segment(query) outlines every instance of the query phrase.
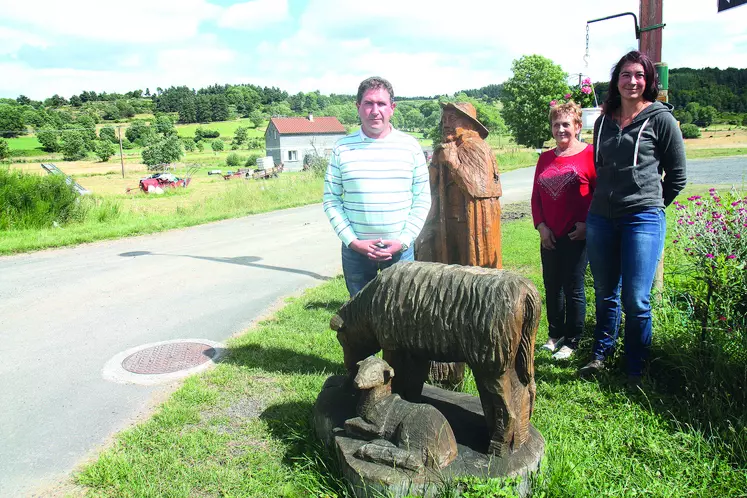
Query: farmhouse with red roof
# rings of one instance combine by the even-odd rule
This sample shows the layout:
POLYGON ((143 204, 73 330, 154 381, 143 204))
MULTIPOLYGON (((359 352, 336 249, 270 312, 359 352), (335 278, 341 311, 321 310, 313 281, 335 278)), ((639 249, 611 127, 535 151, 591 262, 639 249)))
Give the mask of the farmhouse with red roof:
POLYGON ((336 141, 346 135, 345 128, 336 117, 315 117, 311 114, 306 117, 272 117, 265 133, 266 155, 272 156, 276 165, 283 163, 285 171, 297 171, 302 169, 305 157, 316 154, 322 156, 329 156, 336 141))

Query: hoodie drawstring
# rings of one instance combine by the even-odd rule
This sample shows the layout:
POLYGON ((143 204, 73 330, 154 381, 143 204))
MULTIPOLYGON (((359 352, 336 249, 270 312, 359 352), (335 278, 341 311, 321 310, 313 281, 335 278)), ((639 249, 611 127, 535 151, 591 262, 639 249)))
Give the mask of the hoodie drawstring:
POLYGON ((637 164, 639 145, 641 135, 650 118, 647 118, 642 125, 637 135, 634 151, 634 158, 633 165, 634 169, 636 168, 637 164))

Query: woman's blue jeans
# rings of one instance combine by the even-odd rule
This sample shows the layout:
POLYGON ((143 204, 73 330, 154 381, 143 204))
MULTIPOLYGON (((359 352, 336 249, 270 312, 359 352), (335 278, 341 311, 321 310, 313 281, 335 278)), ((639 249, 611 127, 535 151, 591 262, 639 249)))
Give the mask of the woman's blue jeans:
POLYGON ((347 288, 351 297, 358 293, 366 284, 375 278, 379 270, 385 269, 400 261, 414 261, 414 252, 413 247, 409 247, 407 251, 394 255, 391 260, 383 262, 376 262, 371 260, 367 257, 356 252, 342 244, 342 262, 343 272, 347 288))
POLYGON ((640 375, 651 345, 652 331, 651 306, 650 302, 651 290, 659 259, 663 250, 666 227, 665 211, 660 208, 648 208, 640 211, 612 219, 590 213, 587 219, 587 251, 594 282, 596 298, 596 323, 592 353, 595 359, 603 360, 611 355, 616 345, 621 318, 620 303, 625 313, 625 351, 628 375, 640 375))

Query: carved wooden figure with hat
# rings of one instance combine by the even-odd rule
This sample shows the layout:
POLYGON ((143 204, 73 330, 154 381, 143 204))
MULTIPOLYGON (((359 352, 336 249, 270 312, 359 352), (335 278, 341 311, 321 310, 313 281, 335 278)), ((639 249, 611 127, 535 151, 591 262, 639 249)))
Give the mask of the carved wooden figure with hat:
POLYGON ((417 260, 496 268, 501 268, 500 204, 499 199, 502 193, 497 163, 491 148, 484 140, 490 132, 478 121, 474 106, 469 103, 448 103, 443 106, 441 125, 442 133, 442 143, 436 146, 429 170, 432 196, 432 205, 425 227, 416 243, 416 256, 417 260))
MULTIPOLYGON (((484 140, 490 132, 477 118, 473 104, 458 102, 443 104, 441 123, 442 143, 436 146, 429 170, 432 204, 425 226, 415 244, 416 260, 495 268, 502 268, 500 221, 500 197, 502 193, 497 163, 491 148, 484 140)), ((430 376, 433 381, 454 385, 462 381, 464 374, 464 363, 431 362, 430 376)))

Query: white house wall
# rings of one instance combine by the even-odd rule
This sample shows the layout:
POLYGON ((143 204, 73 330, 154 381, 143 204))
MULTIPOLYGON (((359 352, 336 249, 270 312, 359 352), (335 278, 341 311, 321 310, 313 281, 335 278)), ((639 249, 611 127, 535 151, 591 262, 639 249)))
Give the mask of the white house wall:
POLYGON ((276 143, 274 139, 273 131, 268 127, 266 135, 266 154, 272 156, 276 164, 282 162, 286 171, 297 171, 302 170, 304 157, 308 154, 314 154, 316 149, 316 153, 328 157, 336 141, 345 136, 344 134, 334 134, 312 135, 308 134, 300 135, 279 135, 276 143), (289 151, 296 151, 296 160, 289 159, 289 151))

